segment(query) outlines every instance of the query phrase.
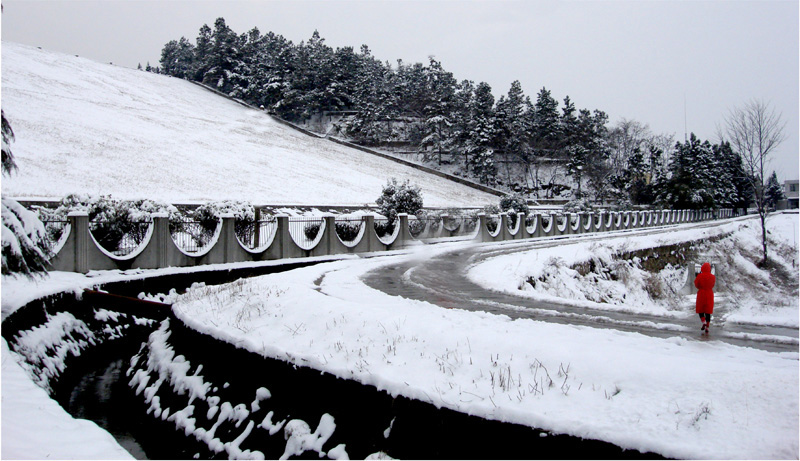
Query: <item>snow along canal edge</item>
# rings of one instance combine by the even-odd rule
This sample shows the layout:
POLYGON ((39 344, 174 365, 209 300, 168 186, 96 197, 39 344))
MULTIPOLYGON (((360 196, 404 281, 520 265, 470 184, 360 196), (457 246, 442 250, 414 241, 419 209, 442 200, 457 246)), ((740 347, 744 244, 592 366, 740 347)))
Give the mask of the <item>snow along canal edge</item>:
MULTIPOLYGON (((523 320, 513 321, 503 316, 444 309, 426 303, 388 296, 366 287, 358 277, 390 262, 386 257, 363 261, 343 261, 250 279, 221 287, 199 287, 182 296, 173 307, 174 314, 193 329, 250 351, 367 384, 387 392, 484 418, 515 423, 579 437, 608 441, 622 447, 679 458, 796 458, 798 451, 797 353, 772 353, 708 341, 703 343, 676 338, 654 339, 637 334, 523 320)), ((404 258, 427 258, 431 252, 448 250, 425 247, 404 258)))
MULTIPOLYGON (((139 426, 135 432, 144 439, 170 440, 161 433, 185 433, 184 442, 161 451, 149 440, 145 450, 150 456, 168 453, 170 458, 212 457, 223 450, 229 458, 281 458, 312 450, 332 458, 384 456, 383 451, 404 458, 434 457, 529 458, 557 452, 574 457, 589 457, 600 452, 614 458, 641 457, 639 452, 624 452, 612 444, 549 434, 526 427, 484 420, 401 397, 393 397, 368 386, 276 360, 270 360, 217 341, 186 328, 174 316, 154 326, 153 320, 143 321, 139 312, 124 299, 86 292, 79 301, 68 294, 32 303, 9 317, 3 332, 21 353, 32 349, 24 344, 44 344, 36 354, 26 354, 31 362, 48 364, 31 371, 34 376, 50 378, 39 384, 60 386, 56 378, 64 373, 66 363, 79 363, 90 344, 98 344, 101 331, 117 339, 133 325, 157 328, 136 357, 123 360, 132 364, 124 379, 142 399, 129 418, 139 426), (495 441, 478 447, 462 443, 463 437, 471 435, 495 441), (113 310, 98 307, 109 300, 115 303, 113 310), (320 421, 313 431, 307 422, 320 421), (56 351, 56 361, 46 351, 56 351), (26 341, 32 336, 45 341, 26 341), (338 416, 323 412, 326 408, 338 416)), ((17 441, 4 445, 4 453, 52 454, 46 446, 32 451, 17 441)), ((94 443, 95 450, 90 458, 121 458, 111 446, 105 455, 102 443, 94 443)), ((132 287, 110 282, 107 287, 124 291, 139 285, 132 287)), ((161 286, 178 283, 160 280, 161 286)), ((107 342, 106 350, 118 348, 107 342)), ((6 348, 3 354, 17 355, 6 348)), ((31 433, 19 440, 31 440, 31 433)))

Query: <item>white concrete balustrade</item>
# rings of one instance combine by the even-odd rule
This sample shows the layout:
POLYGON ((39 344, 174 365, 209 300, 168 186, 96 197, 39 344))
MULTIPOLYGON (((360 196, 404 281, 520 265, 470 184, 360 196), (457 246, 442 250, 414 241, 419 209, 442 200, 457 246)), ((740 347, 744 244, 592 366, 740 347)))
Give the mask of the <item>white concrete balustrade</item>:
POLYGON ((290 232, 290 218, 284 214, 275 216, 276 228, 261 240, 256 233, 255 241, 261 243, 252 248, 242 245, 235 233, 235 219, 232 214, 223 216, 209 242, 199 251, 192 253, 182 250, 175 242, 170 232, 169 217, 165 214, 153 214, 150 227, 140 245, 132 252, 124 256, 116 256, 100 246, 92 235, 87 213, 73 212, 68 217, 69 222, 59 243, 54 250, 55 254, 51 262, 51 270, 85 273, 92 270, 147 269, 311 257, 353 253, 366 253, 402 249, 432 239, 467 237, 479 242, 493 242, 577 234, 613 231, 735 217, 735 211, 728 209, 710 211, 692 210, 667 210, 624 212, 568 213, 552 213, 518 214, 513 227, 509 215, 503 212, 498 217, 479 214, 477 219, 440 217, 413 223, 416 219, 400 213, 393 234, 379 237, 375 230, 375 215, 363 215, 359 235, 351 242, 342 242, 336 231, 336 218, 332 215, 325 216, 311 248, 297 243, 290 232), (409 226, 410 220, 415 226, 414 236, 409 226))

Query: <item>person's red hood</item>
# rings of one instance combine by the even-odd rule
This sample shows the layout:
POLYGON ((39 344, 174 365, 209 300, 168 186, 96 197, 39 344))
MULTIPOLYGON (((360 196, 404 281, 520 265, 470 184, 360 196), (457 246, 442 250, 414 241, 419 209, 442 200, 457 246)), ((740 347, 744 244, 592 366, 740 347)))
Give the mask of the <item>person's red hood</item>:
POLYGON ((701 267, 701 273, 711 273, 711 267, 710 263, 706 262, 701 267))

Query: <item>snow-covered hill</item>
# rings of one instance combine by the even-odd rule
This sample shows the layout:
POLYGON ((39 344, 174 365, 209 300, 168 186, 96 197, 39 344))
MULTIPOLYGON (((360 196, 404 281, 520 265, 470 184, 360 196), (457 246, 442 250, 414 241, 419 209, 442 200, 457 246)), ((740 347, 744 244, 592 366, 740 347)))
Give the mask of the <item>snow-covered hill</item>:
POLYGON ((110 194, 117 198, 147 198, 173 202, 188 202, 230 199, 248 201, 255 204, 356 205, 372 204, 389 178, 408 179, 422 187, 426 206, 481 206, 498 201, 492 195, 323 139, 312 138, 274 121, 267 114, 238 105, 186 81, 3 41, 2 46, 2 107, 17 137, 12 147, 20 172, 2 181, 2 194, 7 197, 59 198, 70 193, 110 194))

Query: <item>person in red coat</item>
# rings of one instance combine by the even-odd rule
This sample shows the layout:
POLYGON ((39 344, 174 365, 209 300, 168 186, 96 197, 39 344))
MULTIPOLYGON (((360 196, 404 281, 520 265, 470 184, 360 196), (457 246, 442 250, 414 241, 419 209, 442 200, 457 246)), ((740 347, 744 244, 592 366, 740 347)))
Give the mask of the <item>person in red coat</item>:
POLYGON ((711 264, 707 262, 701 266, 701 272, 695 277, 694 285, 698 290, 696 298, 696 313, 699 314, 702 324, 701 330, 708 332, 710 327, 711 315, 713 313, 714 299, 713 289, 715 282, 715 277, 711 272, 711 264))

